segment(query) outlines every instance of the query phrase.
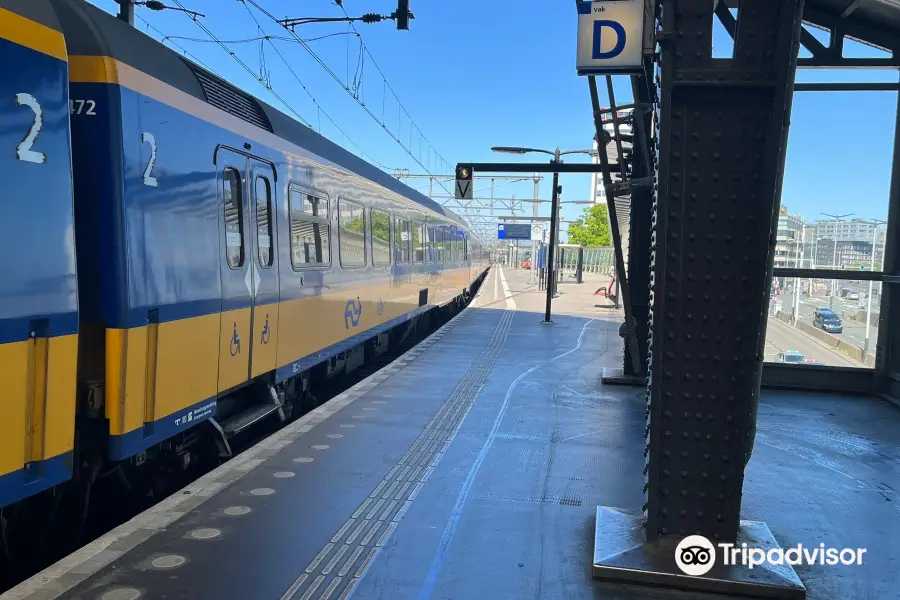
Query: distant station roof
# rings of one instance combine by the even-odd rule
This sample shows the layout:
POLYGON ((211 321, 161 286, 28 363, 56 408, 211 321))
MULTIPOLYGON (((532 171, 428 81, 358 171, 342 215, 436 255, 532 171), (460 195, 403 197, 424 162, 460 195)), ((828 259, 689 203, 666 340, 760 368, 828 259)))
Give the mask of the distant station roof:
MULTIPOLYGON (((826 15, 846 21, 848 25, 890 35, 900 35, 900 0, 806 0, 806 13, 812 9, 813 13, 820 11, 826 15)), ((810 14, 808 21, 814 22, 815 14, 810 14)))
MULTIPOLYGON (((855 66, 890 66, 900 65, 900 0, 806 0, 804 8, 803 21, 809 24, 826 29, 840 37, 846 37, 885 49, 892 54, 891 58, 875 62, 870 61, 864 64, 857 61, 855 66)), ((801 59, 800 64, 807 66, 831 66, 850 67, 854 66, 852 59, 838 66, 841 59, 840 47, 835 48, 825 47, 806 36, 800 41, 815 55, 818 50, 819 56, 812 59, 801 59)), ((739 9, 739 0, 724 0, 727 7, 733 9, 739 9)))

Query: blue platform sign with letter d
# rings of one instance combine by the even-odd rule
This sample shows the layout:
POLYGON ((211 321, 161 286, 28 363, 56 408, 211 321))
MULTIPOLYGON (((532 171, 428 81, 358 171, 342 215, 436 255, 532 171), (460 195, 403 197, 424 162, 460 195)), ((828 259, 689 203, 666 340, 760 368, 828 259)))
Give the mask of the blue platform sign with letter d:
POLYGON ((578 20, 577 61, 578 75, 608 74, 633 71, 641 68, 642 62, 644 15, 645 0, 596 0, 577 2, 578 20))

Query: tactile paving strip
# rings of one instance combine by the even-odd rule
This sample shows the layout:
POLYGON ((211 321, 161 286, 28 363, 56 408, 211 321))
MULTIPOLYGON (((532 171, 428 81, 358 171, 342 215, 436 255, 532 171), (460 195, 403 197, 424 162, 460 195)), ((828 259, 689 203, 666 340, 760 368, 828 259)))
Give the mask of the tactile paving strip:
POLYGON ((337 598, 341 600, 348 598, 367 571, 443 457, 459 429, 480 390, 486 382, 502 350, 510 328, 514 311, 505 311, 488 344, 443 403, 420 435, 397 463, 310 563, 282 598, 304 600, 337 598))

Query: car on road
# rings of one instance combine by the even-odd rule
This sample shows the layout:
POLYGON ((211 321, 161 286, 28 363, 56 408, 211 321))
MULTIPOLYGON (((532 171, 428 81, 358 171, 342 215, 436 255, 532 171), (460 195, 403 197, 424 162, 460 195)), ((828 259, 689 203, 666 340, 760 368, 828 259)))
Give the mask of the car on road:
POLYGON ((859 293, 850 291, 845 297, 846 300, 851 301, 857 301, 861 298, 860 297, 859 293))
POLYGON ((789 350, 784 352, 779 352, 776 356, 776 361, 780 363, 801 364, 805 364, 807 361, 806 357, 798 351, 794 350, 789 350))
POLYGON ((527 260, 522 262, 521 268, 526 269, 532 268, 531 267, 531 261, 527 260))
POLYGON ((832 334, 838 334, 842 333, 842 322, 836 313, 829 309, 825 308, 816 308, 815 311, 813 321, 814 326, 832 334))
POLYGON ((800 352, 795 350, 788 350, 783 352, 779 352, 776 356, 776 361, 780 363, 795 364, 803 364, 812 365, 823 364, 816 360, 808 358, 800 352))

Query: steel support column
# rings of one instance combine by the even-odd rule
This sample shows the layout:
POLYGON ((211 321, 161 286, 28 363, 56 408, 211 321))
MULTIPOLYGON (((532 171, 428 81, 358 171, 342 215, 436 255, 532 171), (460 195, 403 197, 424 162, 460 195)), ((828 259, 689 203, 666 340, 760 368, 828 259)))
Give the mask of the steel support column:
MULTIPOLYGON (((615 259, 615 274, 617 286, 621 286, 621 296, 625 319, 625 332, 626 350, 631 356, 631 364, 636 366, 641 364, 632 315, 632 306, 627 274, 624 261, 623 244, 620 233, 615 201, 615 194, 612 183, 611 171, 614 167, 608 160, 602 118, 602 109, 599 102, 599 96, 594 76, 589 76, 588 80, 592 106, 594 113, 595 134, 598 141, 598 157, 600 164, 606 199, 615 259)), ((616 297, 616 304, 618 309, 619 294, 617 289, 616 297)), ((625 172, 623 167, 622 173, 624 177, 625 172)), ((621 161, 621 151, 619 157, 621 161)))
MULTIPOLYGON (((652 189, 648 187, 634 190, 631 195, 628 277, 630 287, 632 308, 631 313, 635 323, 635 333, 640 361, 640 365, 633 365, 630 353, 625 352, 623 371, 626 376, 646 373, 649 348, 650 259, 652 212, 652 189)), ((652 177, 655 152, 652 135, 651 118, 653 101, 651 97, 652 63, 648 60, 642 73, 633 78, 633 94, 635 99, 632 179, 652 177)))
POLYGON ((645 499, 642 517, 603 507, 598 509, 594 564, 594 577, 751 595, 804 598, 805 591, 792 569, 759 571, 722 563, 721 551, 710 572, 690 578, 675 563, 676 545, 687 535, 702 535, 711 543, 744 543, 767 550, 778 545, 764 523, 740 521, 744 466, 751 446, 762 359, 759 342, 764 333, 778 212, 780 175, 787 141, 789 110, 799 45, 803 0, 764 0, 741 4, 732 59, 712 59, 712 21, 716 3, 705 0, 663 0, 659 34, 661 73, 659 109, 658 184, 653 214, 650 337, 645 499))
POLYGON ((889 198, 887 224, 882 271, 889 276, 881 286, 881 291, 875 369, 875 391, 885 396, 894 403, 900 405, 900 335, 897 328, 900 323, 900 286, 897 282, 897 276, 900 276, 900 226, 900 94, 898 94, 894 139, 892 168, 889 198))

